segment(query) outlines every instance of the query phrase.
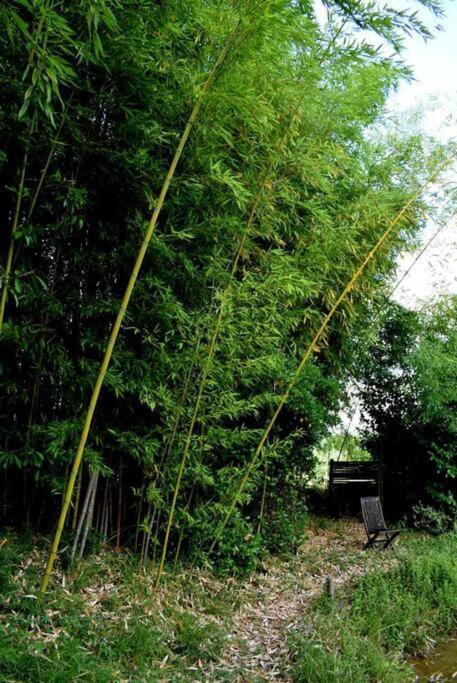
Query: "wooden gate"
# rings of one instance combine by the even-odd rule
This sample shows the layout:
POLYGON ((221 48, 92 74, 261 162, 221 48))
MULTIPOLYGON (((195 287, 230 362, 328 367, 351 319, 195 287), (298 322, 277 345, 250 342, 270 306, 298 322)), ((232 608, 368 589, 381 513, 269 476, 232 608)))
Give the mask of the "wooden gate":
POLYGON ((339 461, 331 460, 329 464, 329 492, 331 500, 337 509, 339 516, 357 514, 360 510, 360 497, 375 495, 379 496, 382 502, 383 489, 382 474, 382 464, 377 461, 339 461))

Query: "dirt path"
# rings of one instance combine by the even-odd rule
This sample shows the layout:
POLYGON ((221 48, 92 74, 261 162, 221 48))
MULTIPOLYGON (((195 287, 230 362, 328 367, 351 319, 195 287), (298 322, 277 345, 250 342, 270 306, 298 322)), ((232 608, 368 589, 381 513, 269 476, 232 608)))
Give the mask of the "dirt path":
POLYGON ((307 540, 300 549, 296 558, 289 562, 273 559, 268 563, 265 574, 256 574, 244 585, 242 606, 234 616, 228 640, 229 644, 217 665, 207 675, 212 680, 246 682, 269 681, 288 681, 289 653, 287 642, 288 636, 303 618, 311 600, 325 589, 327 575, 333 576, 337 594, 339 586, 357 575, 361 575, 380 562, 387 564, 391 561, 389 555, 381 559, 378 554, 364 552, 362 548, 365 541, 365 535, 361 524, 351 520, 331 524, 328 529, 311 529, 307 540))

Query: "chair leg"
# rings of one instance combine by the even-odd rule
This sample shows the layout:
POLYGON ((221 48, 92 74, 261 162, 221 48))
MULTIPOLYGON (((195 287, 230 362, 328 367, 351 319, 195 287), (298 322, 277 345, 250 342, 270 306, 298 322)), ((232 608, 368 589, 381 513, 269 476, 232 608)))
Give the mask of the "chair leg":
POLYGON ((393 542, 397 537, 399 534, 399 532, 396 532, 390 535, 386 532, 386 540, 384 544, 384 549, 390 548, 395 554, 395 548, 393 542))
POLYGON ((379 532, 377 532, 371 535, 368 535, 368 540, 364 547, 364 549, 368 549, 370 548, 374 549, 375 545, 375 542, 379 534, 379 532))

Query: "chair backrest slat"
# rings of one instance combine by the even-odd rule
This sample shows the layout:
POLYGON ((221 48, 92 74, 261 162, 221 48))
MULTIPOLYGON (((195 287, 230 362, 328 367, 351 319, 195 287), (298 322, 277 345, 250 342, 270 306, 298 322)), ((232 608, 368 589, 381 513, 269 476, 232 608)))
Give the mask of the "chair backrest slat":
POLYGON ((371 534, 382 529, 385 529, 386 527, 381 504, 379 497, 366 497, 361 499, 361 505, 364 522, 367 533, 371 534))

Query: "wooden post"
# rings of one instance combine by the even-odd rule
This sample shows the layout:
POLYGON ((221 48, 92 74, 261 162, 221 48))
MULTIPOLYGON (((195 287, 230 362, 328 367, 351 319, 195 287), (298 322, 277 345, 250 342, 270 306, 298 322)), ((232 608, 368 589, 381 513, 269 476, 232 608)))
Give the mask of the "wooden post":
POLYGON ((383 496, 383 456, 381 453, 378 459, 378 495, 380 499, 382 505, 384 505, 383 496))
POLYGON ((334 600, 335 594, 335 587, 334 580, 333 576, 330 575, 326 577, 326 589, 328 596, 331 600, 334 600))

